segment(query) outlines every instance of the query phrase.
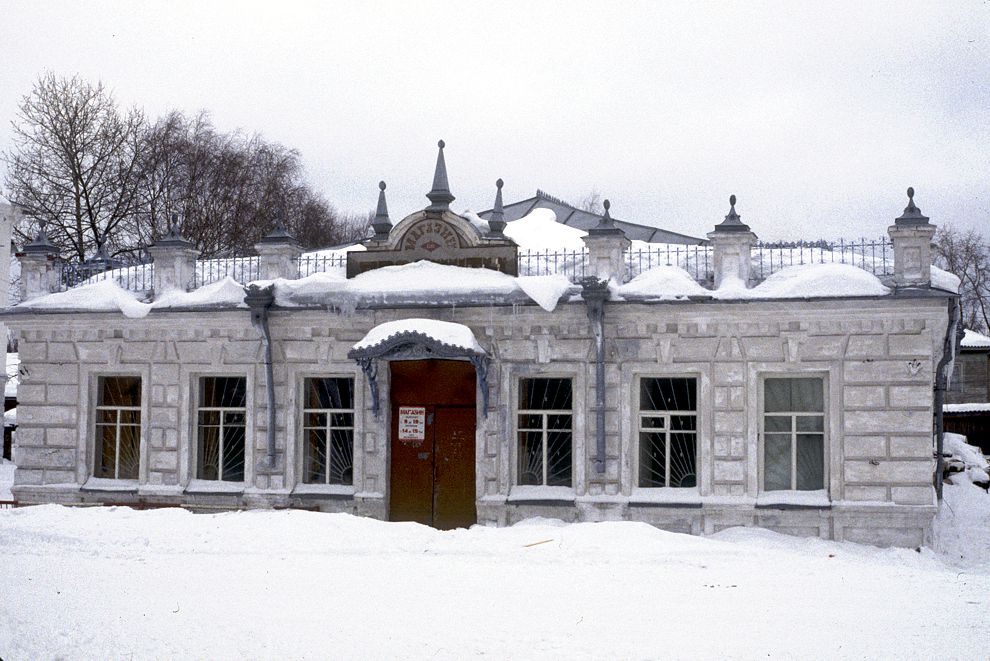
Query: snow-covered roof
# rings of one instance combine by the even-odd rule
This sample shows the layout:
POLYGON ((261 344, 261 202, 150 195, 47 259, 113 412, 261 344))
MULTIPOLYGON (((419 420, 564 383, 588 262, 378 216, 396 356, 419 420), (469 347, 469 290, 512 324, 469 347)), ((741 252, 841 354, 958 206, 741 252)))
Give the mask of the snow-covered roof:
MULTIPOLYGON (((558 222, 551 208, 534 208, 524 217, 508 222, 504 232, 523 250, 530 251, 525 261, 520 251, 520 273, 555 273, 551 275, 523 275, 516 277, 490 269, 453 266, 424 261, 373 269, 347 279, 343 267, 347 250, 363 250, 363 245, 306 253, 302 259, 329 260, 314 273, 302 278, 275 280, 275 303, 282 307, 328 306, 346 310, 369 306, 490 304, 495 305, 534 302, 551 312, 560 301, 580 294, 580 287, 572 282, 586 273, 586 254, 582 237, 588 232, 558 222)), ((748 289, 741 281, 727 279, 716 289, 707 289, 698 282, 711 278, 712 247, 646 243, 636 240, 628 257, 636 277, 627 283, 613 284, 612 291, 617 300, 656 301, 694 299, 734 300, 882 296, 892 293, 870 270, 885 273, 886 261, 874 259, 851 244, 830 249, 815 247, 789 249, 788 257, 805 263, 785 267, 775 249, 763 249, 753 253, 753 268, 758 277, 769 274, 761 283, 748 289)), ((154 309, 210 307, 215 308, 243 307, 243 286, 229 276, 190 292, 168 291, 152 302, 144 302, 143 295, 124 290, 111 278, 20 303, 19 309, 44 310, 121 311, 128 317, 141 318, 154 309)), ((932 286, 956 292, 959 280, 956 276, 932 267, 932 286)), ((471 223, 486 223, 478 215, 466 212, 471 223)), ((256 281, 265 286, 272 281, 256 281)))
POLYGON ((963 348, 971 349, 986 348, 990 349, 990 337, 969 329, 965 329, 963 338, 959 344, 963 348))
POLYGON ((984 402, 980 403, 965 403, 947 404, 943 405, 943 411, 946 413, 981 413, 985 412, 990 413, 990 402, 984 402))
POLYGON ((783 299, 843 297, 880 296, 889 294, 891 290, 872 274, 850 264, 810 264, 787 267, 773 274, 755 287, 747 288, 741 280, 730 278, 722 282, 717 289, 709 290, 696 283, 688 272, 675 266, 658 266, 643 273, 624 285, 617 288, 615 292, 626 299, 670 300, 691 297, 707 297, 720 300, 783 299))
MULTIPOLYGON (((534 197, 504 205, 503 209, 504 219, 508 222, 517 220, 538 210, 549 211, 553 213, 558 224, 580 230, 587 230, 598 225, 602 218, 601 214, 577 208, 561 199, 538 190, 534 197)), ((684 245, 700 245, 708 243, 706 239, 690 236, 651 226, 613 219, 614 224, 625 232, 626 236, 633 240, 684 245)), ((487 220, 491 217, 492 209, 477 214, 482 218, 487 220)))
POLYGON ((404 335, 418 335, 444 345, 464 350, 477 355, 484 355, 485 351, 478 342, 470 328, 462 324, 422 318, 412 318, 383 323, 373 328, 358 342, 352 347, 355 351, 365 350, 386 343, 389 339, 404 335))

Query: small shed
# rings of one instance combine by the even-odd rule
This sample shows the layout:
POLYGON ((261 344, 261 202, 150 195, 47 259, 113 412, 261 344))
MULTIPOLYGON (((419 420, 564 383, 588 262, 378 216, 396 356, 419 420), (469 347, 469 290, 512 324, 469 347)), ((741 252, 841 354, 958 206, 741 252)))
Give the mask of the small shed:
POLYGON ((955 362, 954 371, 946 396, 946 403, 943 409, 945 430, 966 435, 970 443, 979 446, 984 454, 990 453, 990 337, 974 331, 967 329, 960 343, 960 352, 955 362))

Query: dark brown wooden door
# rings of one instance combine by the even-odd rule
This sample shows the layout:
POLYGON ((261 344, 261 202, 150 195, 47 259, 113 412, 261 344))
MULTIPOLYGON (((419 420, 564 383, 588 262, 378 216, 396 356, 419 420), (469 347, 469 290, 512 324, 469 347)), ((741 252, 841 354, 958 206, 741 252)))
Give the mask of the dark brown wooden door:
POLYGON ((475 397, 475 369, 465 361, 423 360, 421 361, 391 361, 391 402, 392 408, 389 519, 395 521, 415 521, 443 529, 469 526, 476 522, 475 487, 475 428, 476 420, 475 397), (409 426, 400 434, 400 411, 404 408, 417 413, 410 418, 417 421, 422 413, 422 434, 410 433, 409 426))

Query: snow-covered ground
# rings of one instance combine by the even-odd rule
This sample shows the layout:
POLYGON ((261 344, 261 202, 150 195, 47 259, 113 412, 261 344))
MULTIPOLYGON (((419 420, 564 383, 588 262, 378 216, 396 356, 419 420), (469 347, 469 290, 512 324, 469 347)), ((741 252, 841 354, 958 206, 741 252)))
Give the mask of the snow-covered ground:
POLYGON ((990 624, 990 568, 951 567, 931 551, 889 550, 787 537, 763 531, 734 529, 707 539, 663 532, 641 523, 557 524, 542 520, 500 530, 479 527, 443 533, 417 524, 393 524, 349 516, 290 511, 198 515, 175 509, 139 512, 120 508, 71 509, 52 505, 0 512, 0 655, 6 660, 56 658, 328 658, 340 659, 591 658, 985 658, 990 624))
MULTIPOLYGON (((567 524, 533 519, 510 528, 437 531, 422 525, 298 511, 258 511, 198 515, 177 508, 138 512, 127 508, 68 508, 52 505, 0 511, 0 657, 7 660, 59 658, 329 658, 340 659, 589 658, 987 658, 990 634, 990 495, 972 482, 986 479, 986 460, 960 436, 946 435, 956 473, 949 476, 935 528, 935 550, 889 549, 790 537, 755 529, 731 529, 707 538, 670 533, 633 522, 567 524)), ((0 481, 9 480, 12 464, 2 464, 0 481)))

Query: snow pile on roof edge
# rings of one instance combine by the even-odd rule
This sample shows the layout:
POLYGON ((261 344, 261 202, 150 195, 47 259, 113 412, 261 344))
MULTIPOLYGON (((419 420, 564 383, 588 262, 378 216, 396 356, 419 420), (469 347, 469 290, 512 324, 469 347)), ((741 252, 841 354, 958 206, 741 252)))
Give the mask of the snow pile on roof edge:
POLYGON ((415 333, 423 335, 443 344, 465 349, 478 354, 486 354, 485 350, 481 347, 470 328, 462 324, 423 318, 408 318, 379 324, 366 333, 364 337, 352 347, 357 350, 373 347, 386 341, 390 338, 405 333, 415 333))
POLYGON ((958 293, 961 283, 960 278, 954 274, 944 270, 932 264, 930 273, 931 286, 940 289, 954 293, 958 293))

